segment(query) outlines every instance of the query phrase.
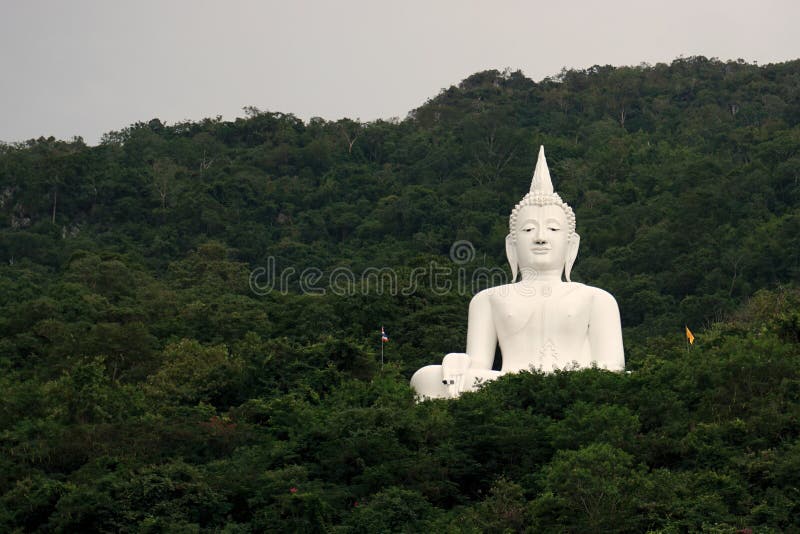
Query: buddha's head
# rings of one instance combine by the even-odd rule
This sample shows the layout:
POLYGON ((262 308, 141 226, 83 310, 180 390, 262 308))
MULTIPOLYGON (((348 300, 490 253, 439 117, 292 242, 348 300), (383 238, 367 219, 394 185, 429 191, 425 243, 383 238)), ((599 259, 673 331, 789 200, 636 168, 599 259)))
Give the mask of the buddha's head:
POLYGON ((578 252, 581 237, 575 232, 576 224, 574 212, 554 191, 543 149, 541 146, 529 193, 513 208, 509 222, 510 231, 506 239, 506 251, 512 274, 512 279, 516 280, 518 272, 537 272, 559 270, 570 282, 570 273, 578 252))

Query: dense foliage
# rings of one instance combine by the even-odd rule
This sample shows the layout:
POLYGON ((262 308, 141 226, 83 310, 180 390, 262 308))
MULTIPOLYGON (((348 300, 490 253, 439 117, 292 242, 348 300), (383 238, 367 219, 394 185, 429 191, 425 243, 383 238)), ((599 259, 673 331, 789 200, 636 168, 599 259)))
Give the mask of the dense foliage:
POLYGON ((780 531, 800 529, 800 295, 793 287, 800 272, 800 61, 764 66, 694 57, 654 66, 570 70, 536 84, 518 72, 481 72, 444 91, 401 121, 299 120, 292 115, 247 109, 247 117, 231 122, 215 119, 165 126, 157 119, 108 134, 98 147, 46 138, 0 148, 0 526, 2 531, 511 531, 780 531), (527 190, 538 145, 545 144, 556 189, 575 210, 583 245, 572 278, 610 290, 619 300, 625 330, 627 375, 594 370, 509 376, 457 401, 415 404, 406 380, 416 368, 464 347, 467 307, 478 273, 501 273, 508 213, 527 190), (386 365, 380 363, 380 324, 387 326, 386 365), (682 337, 684 323, 699 335, 689 351, 682 337))

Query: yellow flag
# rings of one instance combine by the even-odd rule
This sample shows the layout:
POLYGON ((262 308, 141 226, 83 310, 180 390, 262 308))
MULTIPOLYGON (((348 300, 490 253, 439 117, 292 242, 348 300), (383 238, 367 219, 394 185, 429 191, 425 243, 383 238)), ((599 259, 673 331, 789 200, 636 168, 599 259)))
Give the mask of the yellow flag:
POLYGON ((691 331, 688 327, 689 326, 685 326, 685 330, 687 341, 688 339, 689 344, 693 344, 694 343, 695 337, 691 331))

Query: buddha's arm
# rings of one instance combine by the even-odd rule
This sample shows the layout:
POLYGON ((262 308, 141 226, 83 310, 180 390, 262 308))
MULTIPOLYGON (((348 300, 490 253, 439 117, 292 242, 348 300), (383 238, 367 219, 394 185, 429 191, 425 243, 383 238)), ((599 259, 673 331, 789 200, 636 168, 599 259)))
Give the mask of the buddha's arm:
POLYGON ((470 359, 470 368, 490 370, 493 364, 497 341, 497 335, 493 319, 489 292, 485 290, 476 295, 470 302, 468 318, 467 341, 467 347, 466 351, 470 359))
POLYGON ((593 296, 589 328, 589 340, 592 360, 596 362, 599 367, 615 371, 624 370, 624 354, 619 309, 616 301, 613 296, 606 292, 598 289, 593 296))

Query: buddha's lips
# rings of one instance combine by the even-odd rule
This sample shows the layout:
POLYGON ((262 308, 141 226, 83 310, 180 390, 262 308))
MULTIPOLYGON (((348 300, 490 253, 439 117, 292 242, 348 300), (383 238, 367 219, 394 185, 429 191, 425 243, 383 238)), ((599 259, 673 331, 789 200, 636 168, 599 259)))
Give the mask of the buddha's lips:
POLYGON ((535 254, 544 254, 550 251, 552 249, 548 248, 534 248, 530 250, 535 254))

